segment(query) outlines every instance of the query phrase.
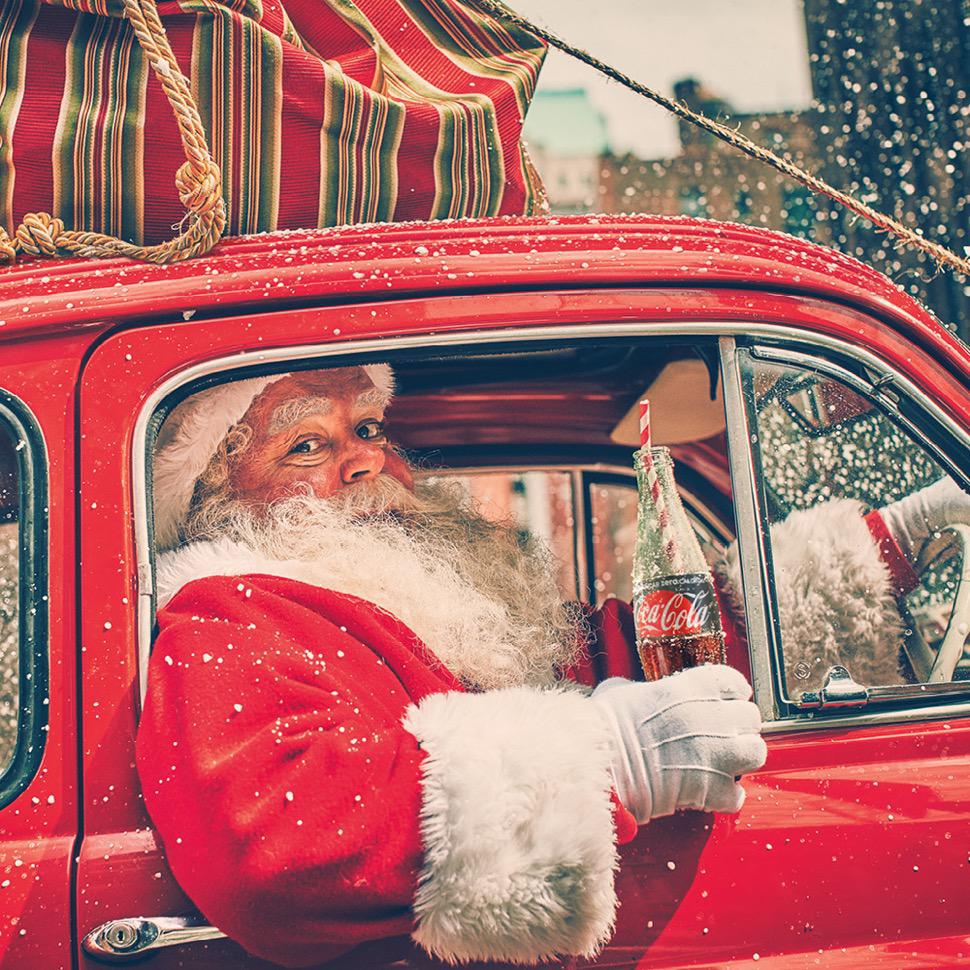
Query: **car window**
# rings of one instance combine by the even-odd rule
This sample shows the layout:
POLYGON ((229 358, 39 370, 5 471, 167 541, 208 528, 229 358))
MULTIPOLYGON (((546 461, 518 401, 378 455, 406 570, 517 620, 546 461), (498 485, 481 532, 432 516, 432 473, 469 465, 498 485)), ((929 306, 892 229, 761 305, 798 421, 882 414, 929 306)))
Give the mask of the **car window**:
POLYGON ((635 480, 625 484, 593 481, 589 488, 590 510, 590 526, 594 571, 594 593, 596 603, 612 596, 631 603, 633 595, 632 586, 633 553, 635 546, 638 497, 635 480))
MULTIPOLYGON (((482 513, 493 521, 512 521, 525 534, 540 537, 555 559, 559 590, 565 600, 585 599, 597 606, 612 597, 632 602, 632 575, 638 499, 631 454, 631 472, 625 477, 617 470, 605 481, 597 471, 537 470, 521 472, 478 470, 456 474, 429 474, 434 481, 453 481, 467 491, 482 513), (586 519, 587 544, 580 543, 576 531, 586 519), (574 488, 585 493, 585 509, 576 519, 575 508, 583 506, 583 495, 574 493, 574 488), (591 579, 584 583, 579 571, 585 567, 591 579), (591 580, 592 589, 584 589, 591 580)), ((684 503, 707 560, 712 563, 723 551, 725 541, 695 515, 688 496, 684 503)))
POLYGON ((745 353, 742 359, 757 427, 752 439, 761 470, 782 655, 781 672, 787 697, 796 699, 805 691, 817 691, 833 664, 845 666, 854 680, 869 688, 970 678, 970 657, 960 644, 957 663, 944 673, 934 669, 955 598, 962 562, 958 536, 947 530, 932 533, 905 581, 886 568, 886 539, 876 523, 862 517, 918 492, 945 477, 944 469, 872 402, 844 383, 808 368, 767 362, 745 353), (836 608, 813 588, 814 579, 825 570, 840 569, 847 595, 860 595, 866 607, 827 638, 813 633, 813 615, 822 629, 825 615, 836 608), (871 573, 873 560, 882 568, 882 573, 871 573))
POLYGON ((20 585, 20 493, 17 454, 18 441, 12 429, 0 420, 0 773, 7 769, 16 745, 19 703, 20 585))
POLYGON ((437 474, 426 476, 434 480, 453 482, 466 490, 482 514, 491 521, 513 522, 523 533, 540 538, 554 558, 558 587, 565 601, 580 599, 575 552, 575 521, 572 479, 569 471, 547 470, 514 472, 503 471, 476 471, 459 474, 437 474))

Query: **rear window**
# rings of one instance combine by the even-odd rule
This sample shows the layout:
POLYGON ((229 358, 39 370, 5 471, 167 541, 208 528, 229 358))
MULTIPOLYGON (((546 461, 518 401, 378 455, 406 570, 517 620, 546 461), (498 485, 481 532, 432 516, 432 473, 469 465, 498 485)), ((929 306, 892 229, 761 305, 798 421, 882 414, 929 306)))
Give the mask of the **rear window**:
POLYGON ((40 431, 32 416, 17 399, 0 389, 0 804, 5 804, 22 791, 38 767, 43 751, 48 708, 47 615, 48 600, 46 559, 47 513, 46 461, 40 431))
POLYGON ((20 672, 19 656, 20 638, 20 472, 17 459, 17 440, 11 427, 0 424, 0 771, 5 770, 11 760, 16 743, 18 723, 20 672))

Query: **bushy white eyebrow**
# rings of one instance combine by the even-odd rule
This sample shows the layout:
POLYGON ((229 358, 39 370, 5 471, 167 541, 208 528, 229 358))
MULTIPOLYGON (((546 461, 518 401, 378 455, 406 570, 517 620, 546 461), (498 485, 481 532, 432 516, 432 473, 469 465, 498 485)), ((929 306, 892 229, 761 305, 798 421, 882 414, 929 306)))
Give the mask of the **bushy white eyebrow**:
POLYGON ((320 414, 325 415, 332 411, 333 405, 331 399, 324 397, 303 397, 289 400, 280 405, 274 410, 270 420, 268 434, 275 434, 286 429, 307 417, 320 414))
POLYGON ((375 386, 360 393, 356 399, 355 406, 359 408, 374 407, 384 408, 387 403, 387 396, 385 392, 375 386))

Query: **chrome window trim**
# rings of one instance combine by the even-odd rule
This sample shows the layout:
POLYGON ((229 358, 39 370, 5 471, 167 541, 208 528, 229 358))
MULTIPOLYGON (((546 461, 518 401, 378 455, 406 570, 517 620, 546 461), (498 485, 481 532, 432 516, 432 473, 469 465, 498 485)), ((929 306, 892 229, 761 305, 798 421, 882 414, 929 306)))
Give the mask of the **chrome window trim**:
POLYGON ((578 601, 582 603, 591 603, 594 592, 590 579, 591 552, 589 546, 590 541, 588 529, 589 523, 586 495, 583 480, 583 471, 574 468, 570 473, 573 522, 574 555, 576 566, 577 592, 578 601))
POLYGON ((727 438, 738 539, 740 543, 740 562, 751 675, 755 698, 763 721, 775 721, 780 713, 773 655, 772 631, 774 627, 771 598, 767 595, 770 582, 762 512, 751 440, 753 432, 748 420, 748 409, 745 405, 737 345, 733 336, 720 337, 719 344, 724 401, 727 418, 727 438))
MULTIPOLYGON (((774 620, 768 627, 775 660, 773 667, 776 711, 773 731, 782 730, 777 725, 790 724, 795 729, 807 729, 806 715, 817 726, 858 723, 874 724, 913 719, 930 719, 928 712, 938 710, 970 712, 970 680, 937 685, 911 684, 893 686, 871 687, 866 707, 856 714, 840 716, 821 710, 806 714, 798 709, 796 701, 786 695, 779 675, 783 651, 778 624, 774 620), (884 704, 905 704, 911 698, 944 697, 953 694, 953 702, 943 707, 916 707, 907 709, 884 710, 884 704), (783 709, 789 712, 787 717, 780 716, 783 709)), ((796 350, 757 344, 745 348, 751 357, 757 360, 805 369, 841 381, 882 410, 918 445, 931 455, 945 469, 966 481, 967 473, 955 466, 950 456, 924 434, 922 430, 900 411, 895 386, 905 387, 907 383, 885 365, 877 369, 880 375, 871 380, 864 380, 833 361, 796 350)), ((761 558, 768 590, 773 590, 770 557, 762 545, 761 558)), ((966 444, 968 436, 957 434, 966 444)), ((761 508, 762 518, 767 528, 767 520, 761 508)), ((753 464, 754 451, 749 449, 753 464)))
POLYGON ((784 734, 842 728, 865 728, 889 724, 904 724, 912 722, 941 721, 967 717, 970 713, 970 702, 945 705, 937 705, 894 710, 872 710, 865 713, 837 716, 828 715, 819 717, 808 714, 786 719, 762 721, 762 734, 784 734))
MULTIPOLYGON (((338 343, 314 343, 228 355, 190 366, 165 380, 147 397, 137 417, 132 440, 132 494, 138 588, 137 607, 139 697, 143 701, 146 688, 154 595, 149 534, 147 471, 148 467, 147 442, 151 419, 162 401, 183 386, 215 374, 312 358, 352 357, 368 360, 383 360, 401 351, 429 348, 452 348, 562 340, 679 336, 736 337, 776 340, 842 354, 858 361, 878 375, 892 375, 895 385, 949 433, 970 448, 970 435, 909 379, 890 369, 880 358, 864 348, 830 336, 772 323, 761 324, 735 321, 674 322, 622 322, 542 326, 512 329, 493 329, 395 337, 372 337, 338 343)), ((823 720, 819 726, 858 725, 929 718, 929 711, 919 710, 823 720)), ((767 640, 752 651, 752 676, 758 686, 770 688, 771 672, 764 669, 767 640)), ((745 576, 745 600, 764 602, 757 580, 761 568, 751 575, 751 587, 745 576)), ((773 731, 804 729, 803 722, 769 721, 773 731)), ((737 461, 751 461, 750 441, 745 443, 737 461)), ((729 429, 738 412, 725 401, 729 429)), ((744 517, 754 517, 756 508, 745 500, 744 517)), ((970 715, 970 700, 956 709, 970 715)), ((777 698, 773 689, 769 695, 773 711, 777 698)), ((734 433, 735 449, 742 444, 734 433)), ((722 348, 722 371, 725 352, 722 348)))

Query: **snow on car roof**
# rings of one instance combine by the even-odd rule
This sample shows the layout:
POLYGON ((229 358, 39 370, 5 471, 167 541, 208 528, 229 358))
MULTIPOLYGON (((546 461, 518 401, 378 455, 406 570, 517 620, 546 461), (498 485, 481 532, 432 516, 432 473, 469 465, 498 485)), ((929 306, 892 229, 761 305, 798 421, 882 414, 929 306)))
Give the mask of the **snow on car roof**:
POLYGON ((512 289, 671 287, 735 287, 809 295, 850 305, 873 314, 961 369, 970 366, 970 352, 924 308, 882 274, 841 253, 775 231, 685 217, 590 215, 569 217, 512 218, 383 224, 272 233, 226 239, 205 257, 165 266, 122 260, 25 260, 0 270, 0 340, 82 328, 111 327, 330 303, 396 299, 431 294, 505 291, 512 289))

